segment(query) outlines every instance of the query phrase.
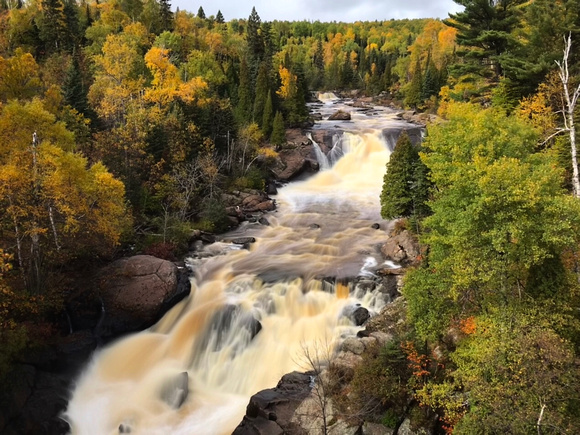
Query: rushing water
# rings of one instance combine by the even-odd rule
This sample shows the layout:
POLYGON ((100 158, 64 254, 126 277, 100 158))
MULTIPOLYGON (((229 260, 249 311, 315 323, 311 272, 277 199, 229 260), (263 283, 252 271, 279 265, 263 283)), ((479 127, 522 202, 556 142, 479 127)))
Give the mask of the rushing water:
MULTIPOLYGON (((230 434, 241 420, 250 396, 260 390, 274 386, 285 372, 309 369, 303 365, 305 349, 336 342, 358 331, 346 314, 360 304, 375 313, 387 302, 382 293, 365 291, 352 283, 352 278, 372 276, 377 267, 398 267, 381 259, 378 247, 385 239, 389 223, 380 219, 379 198, 385 167, 398 131, 408 126, 380 109, 353 113, 353 122, 322 121, 317 128, 334 128, 337 132, 331 152, 325 155, 319 148, 322 171, 306 181, 293 183, 281 189, 276 198, 278 210, 266 216, 271 225, 267 227, 249 223, 242 226, 230 236, 252 236, 257 239, 249 251, 222 244, 206 249, 229 250, 226 254, 200 260, 191 260, 194 273, 191 296, 176 306, 154 327, 121 340, 98 353, 78 381, 66 414, 74 434, 117 434, 121 424, 139 434, 230 434), (179 407, 181 390, 174 385, 185 371, 189 393, 183 405, 179 407), (371 227, 372 223, 380 223, 379 231, 371 227)), ((325 116, 340 107, 332 95, 323 95, 324 104, 314 108, 325 116)))

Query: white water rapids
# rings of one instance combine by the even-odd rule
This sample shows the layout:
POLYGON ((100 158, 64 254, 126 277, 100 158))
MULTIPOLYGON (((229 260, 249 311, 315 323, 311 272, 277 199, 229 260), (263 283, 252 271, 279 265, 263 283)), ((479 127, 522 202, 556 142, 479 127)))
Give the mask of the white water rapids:
MULTIPOLYGON (((384 241, 389 223, 380 219, 379 197, 384 173, 390 153, 384 130, 393 127, 393 136, 408 125, 395 120, 392 114, 374 108, 371 113, 354 112, 352 122, 322 121, 319 128, 335 128, 346 132, 340 137, 342 157, 327 169, 304 181, 293 183, 281 189, 276 198, 278 210, 266 216, 271 225, 246 224, 232 233, 231 237, 250 236, 257 238, 250 250, 230 250, 227 254, 194 261, 191 295, 176 306, 153 328, 120 340, 97 353, 78 381, 65 415, 73 434, 119 434, 120 424, 130 428, 133 434, 230 434, 242 419, 250 396, 263 389, 274 387, 283 375, 294 370, 305 371, 310 368, 303 364, 305 350, 326 343, 333 345, 345 337, 355 335, 358 330, 345 314, 359 303, 371 312, 378 312, 388 300, 379 292, 366 292, 351 283, 358 276, 372 276, 377 267, 398 267, 392 263, 385 264, 377 247, 384 241), (166 384, 187 371, 189 396, 177 410, 162 398, 166 384), (370 228, 373 223, 380 223, 381 230, 370 228), (256 319, 261 323, 261 329, 256 335, 256 319)), ((325 116, 340 106, 327 96, 323 105, 315 108, 325 116)))

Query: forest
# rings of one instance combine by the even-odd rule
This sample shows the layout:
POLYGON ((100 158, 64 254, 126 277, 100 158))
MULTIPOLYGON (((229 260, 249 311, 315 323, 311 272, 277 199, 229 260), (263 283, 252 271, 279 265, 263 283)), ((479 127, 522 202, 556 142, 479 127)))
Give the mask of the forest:
POLYGON ((396 344, 370 355, 355 375, 354 394, 372 394, 378 405, 372 418, 386 425, 415 408, 418 421, 438 418, 440 431, 459 433, 577 433, 580 427, 580 207, 577 163, 572 160, 580 69, 580 0, 454 0, 465 9, 444 20, 426 19, 362 22, 262 21, 254 8, 246 19, 226 19, 220 11, 173 11, 168 0, 0 0, 0 226, 0 379, 9 374, 12 362, 59 333, 63 305, 75 281, 89 265, 140 252, 172 259, 184 254, 192 229, 221 233, 230 226, 220 194, 245 188, 262 189, 272 180, 269 169, 285 145, 285 129, 312 125, 306 105, 314 91, 356 92, 399 107, 438 115, 442 121, 428 126, 426 139, 419 150, 402 136, 389 162, 381 201, 384 219, 402 218, 400 224, 415 232, 423 247, 422 263, 406 275, 402 292, 407 304, 407 323, 396 344), (400 388, 386 392, 392 383, 400 388))

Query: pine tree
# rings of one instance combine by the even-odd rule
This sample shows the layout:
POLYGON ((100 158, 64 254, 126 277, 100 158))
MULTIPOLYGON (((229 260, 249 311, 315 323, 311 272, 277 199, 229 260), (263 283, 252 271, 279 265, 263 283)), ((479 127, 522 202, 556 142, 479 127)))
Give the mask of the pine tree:
POLYGON ((464 7, 464 11, 454 14, 450 14, 450 20, 444 20, 445 24, 458 30, 457 39, 457 44, 465 49, 457 50, 457 54, 463 61, 454 65, 452 72, 456 78, 466 74, 472 74, 493 79, 497 79, 502 73, 502 68, 500 60, 500 56, 509 50, 513 50, 517 45, 516 39, 512 37, 511 33, 519 24, 517 7, 528 0, 503 0, 499 1, 479 0, 453 0, 464 7))
POLYGON ((225 21, 222 13, 219 9, 216 15, 215 21, 219 24, 223 24, 225 21))
POLYGON ((285 136, 285 129, 283 116, 281 112, 277 110, 275 117, 274 117, 272 133, 270 138, 270 142, 274 145, 279 146, 283 145, 286 141, 285 136))
POLYGON ((266 138, 270 137, 273 127, 273 118, 274 112, 273 114, 272 94, 269 89, 263 112, 262 123, 261 122, 263 136, 266 138))
POLYGON ((411 81, 405 100, 406 104, 411 107, 416 107, 421 104, 422 100, 422 93, 423 79, 421 69, 420 59, 417 59, 414 74, 411 81))
POLYGON ((206 16, 204 10, 202 6, 200 6, 197 13, 197 17, 201 19, 206 19, 206 16))

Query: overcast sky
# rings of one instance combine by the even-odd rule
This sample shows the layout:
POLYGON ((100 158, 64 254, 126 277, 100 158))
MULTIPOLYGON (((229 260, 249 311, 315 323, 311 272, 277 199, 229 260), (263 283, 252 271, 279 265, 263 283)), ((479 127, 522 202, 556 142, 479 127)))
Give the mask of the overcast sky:
POLYGON ((449 12, 456 12, 463 9, 451 0, 171 0, 171 6, 196 13, 201 5, 207 17, 211 15, 216 15, 220 9, 226 21, 236 18, 247 18, 250 14, 254 5, 262 21, 284 20, 293 21, 300 20, 319 21, 340 21, 344 22, 367 21, 409 18, 446 18, 449 12))

